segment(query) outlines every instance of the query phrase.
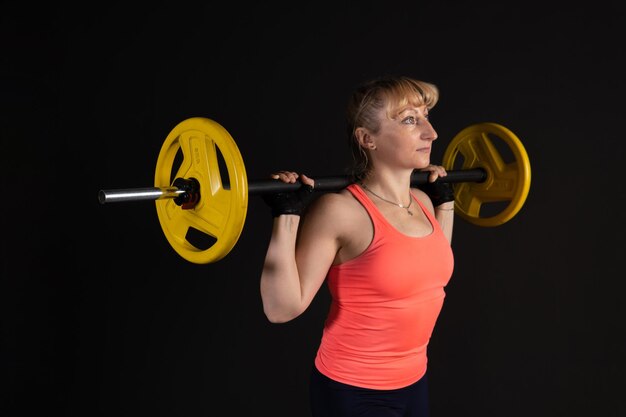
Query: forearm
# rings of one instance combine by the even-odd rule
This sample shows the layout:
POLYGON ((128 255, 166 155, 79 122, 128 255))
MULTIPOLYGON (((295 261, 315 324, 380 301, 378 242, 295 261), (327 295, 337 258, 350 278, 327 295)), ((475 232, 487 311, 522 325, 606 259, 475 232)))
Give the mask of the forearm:
POLYGON ((452 239, 453 226, 454 222, 454 200, 435 207, 435 216, 444 234, 450 243, 452 239))
POLYGON ((266 256, 261 276, 260 288, 264 311, 269 321, 277 323, 289 321, 301 313, 302 295, 300 282, 295 255, 296 242, 300 217, 293 215, 283 215, 274 219, 273 229, 266 256))

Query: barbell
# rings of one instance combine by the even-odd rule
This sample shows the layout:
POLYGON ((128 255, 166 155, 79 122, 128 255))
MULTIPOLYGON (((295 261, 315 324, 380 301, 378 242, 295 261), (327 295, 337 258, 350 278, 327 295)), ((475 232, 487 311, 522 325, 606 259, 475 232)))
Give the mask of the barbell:
MULTIPOLYGON (((158 156, 155 172, 154 187, 99 190, 98 197, 100 203, 155 200, 159 222, 169 243, 178 254, 190 262, 204 264, 219 261, 231 251, 240 237, 245 223, 249 194, 277 193, 295 190, 300 184, 289 184, 270 179, 249 182, 241 153, 229 132, 216 121, 203 117, 192 117, 177 124, 165 139, 158 156)), ((530 162, 523 144, 513 132, 500 124, 487 122, 468 126, 455 136, 445 151, 442 164, 449 173, 440 180, 453 183, 455 193, 455 212, 470 223, 487 227, 498 226, 508 221, 518 213, 525 201, 530 188, 530 162), (496 214, 485 216, 483 206, 490 203, 506 203, 505 207, 496 214), (499 138, 510 150, 514 160, 506 161, 493 138, 499 138)), ((351 183, 348 176, 315 177, 315 191, 337 191, 351 183)), ((414 186, 427 182, 428 172, 414 171, 410 182, 414 186)))

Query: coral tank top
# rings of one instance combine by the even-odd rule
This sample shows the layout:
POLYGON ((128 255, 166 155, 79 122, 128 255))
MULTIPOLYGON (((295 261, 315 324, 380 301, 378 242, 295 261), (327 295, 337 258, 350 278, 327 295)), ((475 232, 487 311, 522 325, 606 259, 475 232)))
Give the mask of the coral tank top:
POLYGON ((454 263, 451 247, 435 218, 416 198, 412 196, 432 225, 433 233, 422 237, 411 237, 400 232, 389 223, 370 199, 356 183, 346 187, 366 209, 373 223, 373 240, 365 251, 354 259, 331 267, 327 277, 327 283, 332 299, 329 313, 324 325, 321 342, 315 358, 315 365, 321 373, 336 381, 359 387, 384 390, 401 388, 416 382, 425 374, 427 366, 427 346, 443 304, 445 293, 444 289, 452 275, 454 263))

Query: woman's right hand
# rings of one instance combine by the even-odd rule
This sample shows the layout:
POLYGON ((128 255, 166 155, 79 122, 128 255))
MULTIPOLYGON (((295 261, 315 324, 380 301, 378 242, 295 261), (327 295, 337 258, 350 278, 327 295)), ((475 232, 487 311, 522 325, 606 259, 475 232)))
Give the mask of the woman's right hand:
POLYGON ((286 183, 295 183, 298 179, 304 184, 314 187, 314 180, 310 178, 303 174, 301 175, 296 172, 290 171, 279 171, 279 172, 271 174, 271 179, 278 179, 286 183))
POLYGON ((299 180, 303 185, 294 191, 263 194, 262 198, 271 209, 272 217, 277 217, 284 214, 300 216, 313 197, 314 184, 314 180, 303 174, 301 175, 292 171, 280 171, 271 175, 271 178, 287 183, 295 183, 299 180))

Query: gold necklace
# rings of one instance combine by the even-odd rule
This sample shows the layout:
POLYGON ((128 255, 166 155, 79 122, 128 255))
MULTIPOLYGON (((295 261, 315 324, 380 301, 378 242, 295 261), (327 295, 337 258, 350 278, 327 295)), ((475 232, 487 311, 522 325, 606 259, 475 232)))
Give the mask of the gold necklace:
POLYGON ((409 204, 405 206, 403 204, 391 201, 384 198, 374 192, 368 187, 365 184, 361 183, 362 187, 367 190, 375 196, 384 201, 397 206, 406 210, 408 214, 412 216, 413 214, 410 208, 412 204, 413 199, 410 193, 409 194, 410 200, 409 204))

